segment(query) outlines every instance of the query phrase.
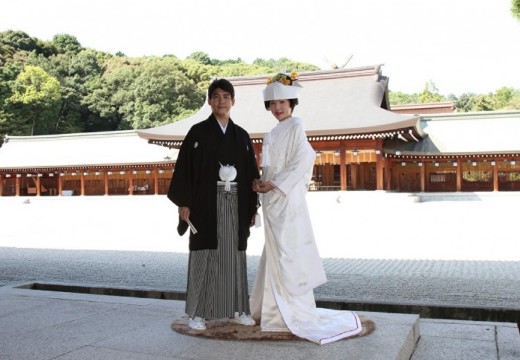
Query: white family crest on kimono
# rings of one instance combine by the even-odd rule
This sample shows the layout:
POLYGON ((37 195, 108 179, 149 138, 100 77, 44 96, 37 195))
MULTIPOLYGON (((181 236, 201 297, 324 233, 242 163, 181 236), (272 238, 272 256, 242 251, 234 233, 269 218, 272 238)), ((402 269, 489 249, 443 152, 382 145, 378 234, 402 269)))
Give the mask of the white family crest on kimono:
POLYGON ((234 165, 226 165, 220 164, 221 166, 219 170, 219 176, 221 180, 225 182, 225 189, 226 191, 230 191, 230 186, 231 181, 235 180, 235 179, 237 175, 237 171, 234 165))

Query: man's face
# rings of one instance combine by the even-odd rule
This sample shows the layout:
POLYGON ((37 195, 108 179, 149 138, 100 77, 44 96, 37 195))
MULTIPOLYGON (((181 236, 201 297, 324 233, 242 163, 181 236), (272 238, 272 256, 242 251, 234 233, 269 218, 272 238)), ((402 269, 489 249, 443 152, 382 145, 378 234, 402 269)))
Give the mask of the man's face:
POLYGON ((231 94, 219 88, 216 88, 212 95, 208 100, 208 102, 212 109, 213 114, 217 117, 229 117, 231 109, 235 102, 235 101, 231 96, 231 94))

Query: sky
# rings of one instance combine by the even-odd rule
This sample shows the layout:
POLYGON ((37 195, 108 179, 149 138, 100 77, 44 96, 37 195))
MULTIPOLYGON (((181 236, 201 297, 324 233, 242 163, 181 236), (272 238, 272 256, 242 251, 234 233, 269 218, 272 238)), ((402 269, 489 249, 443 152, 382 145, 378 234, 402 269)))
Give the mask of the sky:
POLYGON ((271 59, 286 58, 315 65, 323 69, 330 69, 332 64, 349 68, 382 65, 382 75, 389 77, 389 89, 410 94, 421 92, 428 82, 433 82, 441 95, 470 93, 483 94, 494 92, 504 86, 520 89, 520 21, 511 16, 511 0, 269 0, 258 1, 236 0, 3 0, 0 9, 0 31, 21 30, 32 36, 49 42, 56 34, 68 34, 76 37, 81 46, 115 54, 119 51, 130 57, 173 55, 183 59, 195 52, 202 51, 215 60, 239 59, 251 64, 256 58, 271 59))

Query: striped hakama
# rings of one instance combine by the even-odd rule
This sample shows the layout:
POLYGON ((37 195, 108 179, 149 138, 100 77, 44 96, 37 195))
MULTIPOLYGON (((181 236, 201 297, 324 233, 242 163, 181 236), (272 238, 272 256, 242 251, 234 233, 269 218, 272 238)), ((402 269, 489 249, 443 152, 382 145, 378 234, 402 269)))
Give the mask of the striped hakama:
POLYGON ((238 199, 236 182, 232 182, 230 191, 224 190, 225 182, 217 182, 217 229, 218 249, 212 249, 191 251, 189 255, 187 293, 185 313, 192 318, 196 316, 206 319, 233 318, 236 312, 250 314, 248 291, 246 251, 238 251, 238 199))

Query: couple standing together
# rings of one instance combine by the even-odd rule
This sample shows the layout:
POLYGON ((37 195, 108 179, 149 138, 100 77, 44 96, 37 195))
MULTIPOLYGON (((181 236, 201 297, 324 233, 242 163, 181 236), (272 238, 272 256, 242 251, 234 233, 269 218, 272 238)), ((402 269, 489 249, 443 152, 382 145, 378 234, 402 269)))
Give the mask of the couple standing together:
POLYGON ((268 79, 268 84, 263 93, 265 107, 278 120, 278 124, 264 137, 262 148, 261 177, 259 174, 254 150, 248 133, 230 119, 230 113, 235 101, 234 86, 225 79, 214 80, 209 86, 207 100, 212 110, 209 118, 193 126, 185 137, 178 156, 168 195, 169 199, 179 207, 178 231, 181 236, 191 226, 189 238, 189 257, 186 308, 190 328, 202 331, 206 329, 206 320, 228 318, 235 323, 251 326, 258 323, 262 331, 287 332, 316 343, 323 344, 359 334, 362 329, 359 317, 354 312, 316 308, 313 289, 327 281, 315 240, 305 198, 312 175, 315 153, 307 139, 302 120, 291 115, 298 102, 299 86, 296 73, 277 75, 268 79), (250 298, 248 292, 246 256, 247 241, 261 203, 264 219, 265 243, 250 298))

